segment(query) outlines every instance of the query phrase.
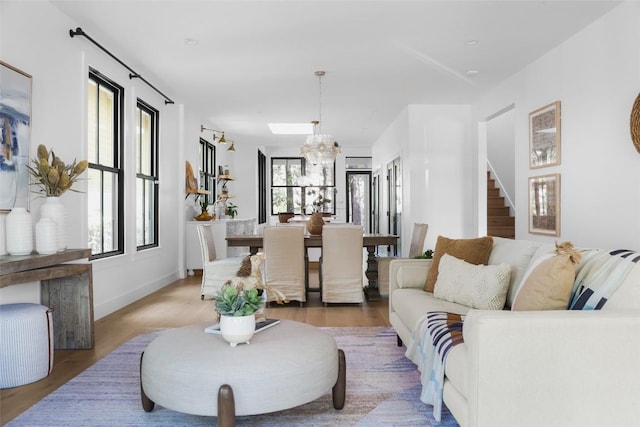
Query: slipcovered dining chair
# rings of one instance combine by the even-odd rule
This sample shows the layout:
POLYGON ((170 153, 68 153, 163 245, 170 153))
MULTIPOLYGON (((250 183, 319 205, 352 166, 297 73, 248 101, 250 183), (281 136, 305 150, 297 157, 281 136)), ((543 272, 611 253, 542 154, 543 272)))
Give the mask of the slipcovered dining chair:
POLYGON ((217 259, 213 233, 212 231, 213 227, 209 224, 198 224, 197 229, 200 244, 203 268, 202 269, 201 299, 211 299, 215 298, 219 290, 226 281, 235 277, 242 263, 243 257, 233 257, 221 259, 217 259))
POLYGON ((388 295, 389 285, 389 265, 392 260, 402 258, 414 258, 423 253, 424 243, 428 229, 428 224, 420 223, 414 223, 409 252, 408 257, 381 257, 377 258, 378 268, 378 287, 380 294, 384 296, 388 295))
POLYGON ((324 226, 322 234, 322 255, 320 259, 320 281, 322 300, 325 304, 332 303, 363 303, 363 227, 355 225, 324 226))
POLYGON ((267 290, 267 302, 278 301, 278 295, 274 292, 270 292, 269 289, 277 290, 289 301, 298 301, 301 307, 306 300, 304 227, 292 226, 265 226, 263 232, 263 248, 265 257, 264 266, 264 285, 267 290))

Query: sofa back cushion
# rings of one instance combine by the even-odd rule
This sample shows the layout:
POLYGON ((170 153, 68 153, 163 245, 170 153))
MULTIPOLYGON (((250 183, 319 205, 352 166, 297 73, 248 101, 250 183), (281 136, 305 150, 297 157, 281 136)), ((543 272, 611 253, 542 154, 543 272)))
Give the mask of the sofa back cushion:
POLYGON ((442 236, 438 236, 433 256, 432 264, 428 272, 424 290, 433 293, 438 274, 438 267, 441 258, 445 253, 463 260, 469 263, 477 265, 482 264, 487 264, 489 259, 493 244, 493 237, 485 237, 470 239, 452 239, 442 236))
POLYGON ((539 242, 524 240, 516 240, 497 237, 493 237, 493 248, 490 255, 488 264, 497 265, 505 262, 511 266, 511 274, 510 283, 507 295, 506 307, 511 308, 517 291, 521 284, 524 275, 529 265, 533 260, 538 258, 555 250, 555 246, 539 242))
POLYGON ((640 310, 640 261, 638 261, 634 267, 616 291, 602 308, 604 310, 640 310))

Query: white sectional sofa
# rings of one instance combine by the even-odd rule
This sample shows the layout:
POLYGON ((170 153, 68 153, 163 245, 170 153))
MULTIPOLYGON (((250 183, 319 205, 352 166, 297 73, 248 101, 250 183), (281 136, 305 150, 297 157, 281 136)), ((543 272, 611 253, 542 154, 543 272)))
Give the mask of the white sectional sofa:
POLYGON ((445 311, 466 315, 463 326, 464 343, 453 347, 446 359, 443 392, 443 401, 461 426, 546 426, 640 426, 640 261, 635 265, 617 290, 600 310, 510 311, 510 307, 528 266, 539 257, 554 251, 555 246, 536 242, 495 238, 488 264, 508 263, 512 269, 505 310, 480 310, 437 299, 433 294, 423 290, 431 260, 401 259, 392 261, 389 275, 389 319, 400 340, 409 345, 416 324, 424 313, 430 311, 445 311))

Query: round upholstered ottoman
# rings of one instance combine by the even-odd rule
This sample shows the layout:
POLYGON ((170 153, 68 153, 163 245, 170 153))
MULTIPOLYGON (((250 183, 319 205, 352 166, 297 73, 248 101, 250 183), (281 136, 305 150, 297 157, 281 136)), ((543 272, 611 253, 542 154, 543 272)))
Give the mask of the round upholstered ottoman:
POLYGON ((204 329, 211 324, 200 324, 168 331, 155 338, 147 347, 142 355, 140 368, 142 405, 145 411, 151 411, 155 404, 177 411, 196 415, 217 416, 219 426, 235 425, 235 415, 247 415, 262 414, 291 408, 319 398, 329 390, 333 389, 333 404, 336 409, 343 409, 345 397, 345 364, 344 353, 338 349, 334 338, 320 329, 303 323, 281 320, 280 324, 256 333, 250 343, 232 347, 219 335, 205 333, 204 329))
POLYGON ((42 305, 30 303, 0 304, 0 388, 14 387, 35 382, 49 375, 52 369, 54 357, 52 310, 42 305))

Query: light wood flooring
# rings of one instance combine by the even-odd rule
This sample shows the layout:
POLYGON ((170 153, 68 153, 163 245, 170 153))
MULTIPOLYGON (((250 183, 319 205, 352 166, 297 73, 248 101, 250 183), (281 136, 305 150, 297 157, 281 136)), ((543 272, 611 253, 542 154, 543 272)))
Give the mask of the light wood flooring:
MULTIPOLYGON (((140 334, 160 328, 180 327, 190 324, 215 320, 214 301, 200 299, 200 276, 196 275, 176 282, 95 322, 95 348, 91 350, 55 350, 53 373, 42 380, 24 386, 0 390, 0 424, 4 425, 50 393, 92 365, 128 340, 140 334)), ((337 327, 342 326, 389 326, 387 299, 375 302, 365 302, 360 305, 350 304, 325 306, 320 301, 320 293, 310 292, 307 303, 303 307, 299 307, 297 302, 288 305, 268 307, 266 314, 270 317, 294 320, 317 326, 337 327)), ((310 275, 311 287, 317 286, 317 271, 311 270, 310 275)))

